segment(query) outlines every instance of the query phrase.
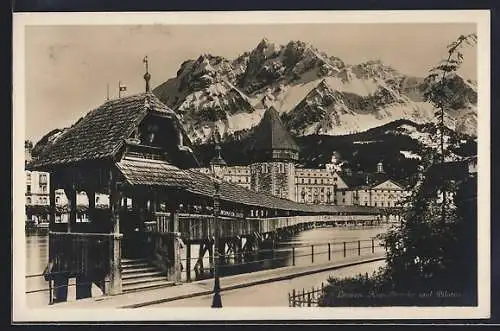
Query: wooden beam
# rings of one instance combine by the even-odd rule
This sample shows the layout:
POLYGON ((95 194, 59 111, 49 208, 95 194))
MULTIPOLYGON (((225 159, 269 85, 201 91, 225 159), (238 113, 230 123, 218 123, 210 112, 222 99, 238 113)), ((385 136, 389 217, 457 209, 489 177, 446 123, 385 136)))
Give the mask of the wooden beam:
POLYGON ((122 199, 122 194, 118 187, 116 178, 116 174, 111 168, 109 172, 109 177, 108 192, 110 199, 110 206, 111 218, 113 226, 113 233, 118 234, 120 233, 120 213, 119 213, 121 205, 122 199))
POLYGON ((76 211, 77 205, 77 194, 76 190, 75 185, 74 183, 70 183, 72 184, 66 186, 64 189, 66 195, 68 199, 69 214, 69 218, 67 226, 67 232, 71 232, 76 223, 77 209, 76 211))
POLYGON ((49 212, 49 231, 54 231, 55 224, 56 208, 56 197, 55 193, 56 189, 58 183, 56 179, 56 176, 53 172, 50 176, 49 195, 49 201, 50 205, 49 212))
POLYGON ((122 194, 119 189, 115 171, 110 168, 109 173, 108 191, 110 198, 110 204, 111 218, 113 226, 112 232, 114 235, 110 243, 111 247, 110 262, 109 264, 111 268, 110 275, 109 294, 114 295, 123 293, 122 292, 121 263, 121 247, 120 243, 121 239, 120 230, 120 206, 122 199, 122 194))
POLYGON ((169 196, 167 201, 168 211, 170 212, 169 231, 170 232, 178 232, 179 230, 179 216, 178 212, 179 204, 178 198, 177 196, 178 192, 172 192, 169 196))
POLYGON ((185 244, 186 246, 186 278, 187 282, 190 282, 191 280, 191 243, 189 239, 187 239, 185 244))

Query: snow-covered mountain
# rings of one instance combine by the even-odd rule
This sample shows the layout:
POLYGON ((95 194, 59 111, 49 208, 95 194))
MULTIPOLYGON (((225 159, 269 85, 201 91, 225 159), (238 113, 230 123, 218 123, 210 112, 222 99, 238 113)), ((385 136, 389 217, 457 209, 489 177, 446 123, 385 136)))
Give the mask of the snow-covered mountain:
MULTIPOLYGON (((280 112, 283 120, 291 132, 298 136, 314 134, 339 135, 362 131, 400 119, 407 119, 417 123, 426 123, 434 120, 435 108, 423 98, 426 86, 423 78, 408 76, 379 61, 373 61, 349 66, 338 58, 324 53, 303 41, 291 41, 286 45, 277 45, 264 38, 254 49, 232 60, 204 53, 197 60, 188 60, 181 64, 176 76, 159 85, 154 92, 162 101, 182 115, 183 121, 193 141, 200 143, 207 141, 213 127, 217 126, 220 132, 230 136, 254 126, 260 121, 265 108, 273 106, 280 112)), ((477 93, 476 83, 454 76, 447 85, 454 94, 452 107, 446 110, 446 122, 448 127, 470 135, 476 135, 477 115, 476 109, 477 93)), ((423 77, 428 73, 422 72, 423 77)))

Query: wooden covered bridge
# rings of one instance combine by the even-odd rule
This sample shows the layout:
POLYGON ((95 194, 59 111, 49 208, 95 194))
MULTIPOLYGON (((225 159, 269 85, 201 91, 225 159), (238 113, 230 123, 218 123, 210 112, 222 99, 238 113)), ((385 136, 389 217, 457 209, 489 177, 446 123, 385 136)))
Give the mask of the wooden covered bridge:
MULTIPOLYGON (((97 284, 106 294, 117 294, 136 288, 133 281, 126 283, 126 270, 138 259, 145 260, 162 273, 164 279, 176 282, 181 280, 179 245, 186 245, 189 258, 191 244, 200 245, 200 255, 213 252, 214 226, 214 186, 212 177, 190 169, 199 165, 191 144, 177 115, 153 95, 147 87, 146 93, 109 101, 92 111, 58 136, 50 138, 27 168, 49 172, 51 177, 50 196, 50 210, 49 257, 46 278, 56 286, 54 301, 67 300, 64 286, 72 276, 77 279, 77 298, 90 296, 90 284, 97 284), (64 189, 69 201, 69 223, 55 223, 55 193, 56 189, 64 189), (89 202, 89 222, 77 222, 76 207, 77 192, 86 192, 89 202), (109 209, 95 208, 95 193, 109 194, 110 200, 109 209)), ((220 212, 219 231, 224 255, 225 247, 235 252, 258 249, 261 241, 299 231, 314 224, 374 223, 378 221, 378 210, 370 207, 317 205, 303 204, 246 189, 223 181, 220 187, 220 212), (242 238, 246 239, 243 247, 242 238)))

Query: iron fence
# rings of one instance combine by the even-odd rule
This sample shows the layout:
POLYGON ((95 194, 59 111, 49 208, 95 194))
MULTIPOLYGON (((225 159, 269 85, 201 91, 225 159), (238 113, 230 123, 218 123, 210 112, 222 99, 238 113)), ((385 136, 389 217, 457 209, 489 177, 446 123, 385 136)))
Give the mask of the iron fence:
POLYGON ((317 307, 320 299, 324 291, 324 285, 325 284, 321 283, 321 287, 317 288, 312 288, 306 291, 303 287, 302 291, 294 289, 288 295, 289 307, 317 307))
MULTIPOLYGON (((278 249, 263 249, 252 251, 219 255, 219 263, 217 266, 224 273, 228 273, 230 269, 234 268, 247 266, 250 267, 247 272, 258 271, 251 268, 253 266, 266 264, 266 267, 260 268, 259 270, 276 268, 280 267, 303 266, 328 263, 355 256, 369 256, 377 254, 380 248, 383 248, 381 241, 375 238, 361 240, 337 242, 309 245, 298 245, 286 248, 278 249), (276 261, 275 266, 269 265, 276 261)), ((190 257, 189 269, 183 267, 188 265, 187 258, 181 258, 180 262, 182 266, 183 279, 188 282, 192 280, 191 273, 195 274, 194 280, 210 278, 212 277, 214 261, 216 253, 203 258, 203 263, 208 262, 210 266, 202 268, 204 270, 196 270, 196 265, 200 257, 190 257)))

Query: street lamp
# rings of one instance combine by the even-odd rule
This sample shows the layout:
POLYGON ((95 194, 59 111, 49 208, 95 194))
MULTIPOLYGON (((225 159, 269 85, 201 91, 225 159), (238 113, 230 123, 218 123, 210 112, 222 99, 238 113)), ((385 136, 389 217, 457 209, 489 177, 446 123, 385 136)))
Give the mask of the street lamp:
POLYGON ((334 184, 333 189, 333 195, 334 201, 334 205, 337 205, 337 184, 334 184))
POLYGON ((220 186, 223 179, 226 163, 220 154, 221 148, 216 141, 215 151, 216 149, 216 156, 210 161, 211 170, 214 180, 214 189, 215 187, 214 196, 214 225, 215 229, 214 252, 214 287, 213 292, 214 292, 212 304, 211 308, 222 308, 222 305, 220 293, 220 285, 218 265, 219 261, 219 237, 220 237, 218 221, 220 210, 220 186))

